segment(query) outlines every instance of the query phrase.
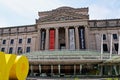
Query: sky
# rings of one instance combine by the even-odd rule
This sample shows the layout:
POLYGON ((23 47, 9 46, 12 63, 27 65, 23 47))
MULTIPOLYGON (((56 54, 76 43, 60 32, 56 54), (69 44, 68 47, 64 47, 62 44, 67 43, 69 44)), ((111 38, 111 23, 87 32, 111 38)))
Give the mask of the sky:
POLYGON ((102 19, 113 19, 120 18, 120 0, 0 0, 0 27, 8 27, 13 26, 30 25, 35 24, 36 19, 40 18, 38 16, 38 12, 45 11, 47 11, 58 8, 59 7, 66 6, 75 8, 79 8, 88 7, 89 9, 89 16, 90 20, 99 19, 97 20, 102 19))

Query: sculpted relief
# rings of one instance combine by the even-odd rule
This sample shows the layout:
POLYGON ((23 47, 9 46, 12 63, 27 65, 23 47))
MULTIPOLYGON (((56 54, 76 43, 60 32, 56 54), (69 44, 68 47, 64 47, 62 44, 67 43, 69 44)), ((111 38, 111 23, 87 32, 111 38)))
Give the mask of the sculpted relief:
POLYGON ((69 15, 60 15, 56 16, 48 16, 42 19, 40 19, 40 22, 47 22, 50 21, 48 22, 53 21, 60 21, 69 20, 80 19, 84 19, 82 17, 78 17, 69 15))
POLYGON ((88 12, 84 11, 82 13, 80 9, 79 11, 77 8, 77 10, 73 8, 58 8, 58 9, 47 12, 43 12, 39 13, 40 18, 37 20, 40 22, 45 22, 58 21, 71 20, 84 19, 88 19, 89 15, 88 17, 88 14, 85 14, 88 12))

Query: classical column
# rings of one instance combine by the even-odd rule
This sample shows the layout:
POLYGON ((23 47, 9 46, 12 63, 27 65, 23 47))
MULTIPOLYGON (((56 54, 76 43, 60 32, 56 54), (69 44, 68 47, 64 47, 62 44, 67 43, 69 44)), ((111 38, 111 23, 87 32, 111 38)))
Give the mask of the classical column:
POLYGON ((74 75, 76 75, 76 65, 74 63, 74 75))
POLYGON ((53 65, 51 65, 51 76, 53 76, 53 65))
POLYGON ((80 74, 82 74, 82 64, 80 64, 80 74))
POLYGON ((112 44, 113 38, 111 33, 110 36, 110 60, 112 56, 112 44))
POLYGON ((60 68, 60 64, 58 64, 58 72, 59 76, 61 73, 60 68))
POLYGON ((41 48, 41 29, 40 28, 39 33, 38 44, 39 42, 38 46, 38 50, 42 49, 41 48))
POLYGON ((79 37, 78 26, 76 26, 75 29, 75 34, 76 42, 75 40, 76 44, 76 49, 79 50, 79 46, 80 48, 79 43, 79 37))
POLYGON ((69 38, 68 35, 69 37, 68 32, 68 27, 65 27, 65 37, 66 49, 69 49, 69 38))
POLYGON ((119 44, 118 49, 118 53, 120 56, 120 33, 119 35, 119 41, 118 46, 119 44))
POLYGON ((103 57, 103 34, 101 34, 101 60, 103 57))
POLYGON ((55 28, 55 49, 58 50, 58 43, 59 37, 58 28, 55 28))
POLYGON ((39 63, 39 72, 41 75, 41 65, 39 63))
POLYGON ((48 50, 49 48, 49 28, 46 28, 46 35, 45 46, 45 50, 48 50))
POLYGON ((31 63, 30 69, 31 71, 30 76, 33 76, 34 72, 33 71, 33 65, 31 63))

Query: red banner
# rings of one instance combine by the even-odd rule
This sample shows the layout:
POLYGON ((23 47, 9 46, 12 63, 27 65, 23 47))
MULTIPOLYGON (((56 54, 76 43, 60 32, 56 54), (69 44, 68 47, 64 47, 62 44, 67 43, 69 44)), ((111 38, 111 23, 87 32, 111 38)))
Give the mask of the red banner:
POLYGON ((49 42, 49 48, 50 50, 54 50, 55 48, 55 30, 50 30, 50 35, 49 39, 50 37, 49 42))

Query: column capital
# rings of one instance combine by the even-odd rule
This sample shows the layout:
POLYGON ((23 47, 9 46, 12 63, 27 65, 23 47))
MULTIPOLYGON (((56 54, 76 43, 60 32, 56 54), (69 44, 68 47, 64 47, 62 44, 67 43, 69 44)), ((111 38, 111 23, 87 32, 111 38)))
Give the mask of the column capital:
POLYGON ((107 32, 108 36, 109 35, 113 34, 111 32, 107 32))
POLYGON ((75 29, 78 29, 80 27, 78 26, 74 26, 75 29))
POLYGON ((38 28, 38 30, 41 30, 43 28, 38 28))
POLYGON ((120 34, 120 30, 118 30, 118 34, 120 34))
POLYGON ((77 26, 74 26, 74 28, 79 28, 78 24, 77 26))
POLYGON ((100 33, 96 32, 93 34, 100 35, 100 33))
POLYGON ((39 34, 41 30, 42 29, 38 29, 39 34))
POLYGON ((49 30, 51 28, 46 27, 48 28, 45 28, 45 30, 49 30))
POLYGON ((112 32, 111 31, 107 31, 107 34, 112 34, 112 32))
POLYGON ((70 26, 67 26, 63 28, 67 29, 70 28, 68 27, 70 26))
POLYGON ((54 28, 57 29, 59 29, 59 27, 54 28))
POLYGON ((95 32, 91 32, 90 35, 92 34, 95 35, 96 33, 95 32))
POLYGON ((88 27, 88 25, 83 25, 84 27, 88 27))
POLYGON ((103 36, 104 33, 95 33, 95 35, 102 36, 103 36))

